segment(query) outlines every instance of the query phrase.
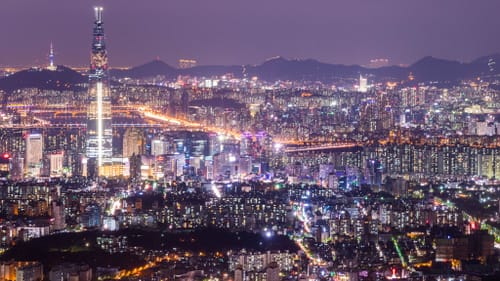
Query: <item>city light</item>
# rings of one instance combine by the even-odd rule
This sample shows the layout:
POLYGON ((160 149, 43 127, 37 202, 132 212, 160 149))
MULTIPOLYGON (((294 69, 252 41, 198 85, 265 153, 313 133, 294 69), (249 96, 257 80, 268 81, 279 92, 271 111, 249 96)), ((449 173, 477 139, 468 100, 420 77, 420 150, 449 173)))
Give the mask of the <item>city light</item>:
MULTIPOLYGON (((178 23, 178 17, 157 17, 167 4, 159 2, 152 6, 136 3, 103 15, 103 6, 87 7, 88 21, 72 21, 79 13, 50 2, 32 8, 13 1, 1 18, 9 43, 0 45, 4 57, 0 69, 0 147, 0 275, 7 280, 220 280, 224 281, 283 280, 355 281, 360 280, 435 280, 498 279, 500 264, 500 82, 499 55, 486 55, 473 59, 481 51, 465 42, 453 50, 471 61, 429 57, 460 36, 460 26, 440 26, 454 15, 481 15, 491 23, 496 22, 494 4, 445 5, 448 13, 435 12, 438 8, 424 4, 414 9, 402 9, 400 5, 322 4, 312 10, 309 3, 279 6, 288 17, 277 17, 269 3, 252 3, 261 15, 250 19, 239 6, 180 7, 178 3, 168 3, 170 11, 182 11, 193 25, 178 23), (262 62, 252 60, 270 52, 294 53, 282 35, 294 34, 301 39, 301 29, 310 31, 301 44, 303 58, 274 57, 262 62), (215 10, 225 10, 210 19, 232 36, 213 36, 213 28, 199 17, 215 10), (374 52, 369 39, 380 30, 389 31, 374 52), (326 51, 333 41, 352 43, 344 34, 353 34, 358 43, 326 51), (332 19, 342 22, 346 32, 324 36, 334 23, 332 19), (412 40, 390 37, 408 30, 408 21, 422 30, 411 29, 412 40), (242 36, 260 46, 238 51, 242 36), (428 54, 400 51, 409 41, 414 49, 432 51, 428 54), (47 28, 44 14, 57 19, 58 29, 47 28), (443 36, 421 36, 430 32, 424 23, 433 22, 432 29, 443 36), (134 13, 122 27, 116 15, 134 13), (251 31, 234 24, 235 17, 251 25, 251 31), (151 46, 165 46, 171 47, 152 55, 151 46), (375 22, 366 12, 392 20, 375 22), (33 38, 46 37, 40 44, 31 42, 33 38), (37 34, 25 28, 38 25, 37 34), (278 34, 272 23, 281 21, 278 34), (62 65, 67 62, 79 63, 78 67, 62 65), (174 51, 183 50, 181 59, 174 51), (154 59, 140 64, 145 57, 154 59)), ((476 41, 500 47, 500 37, 490 36, 497 25, 475 20, 476 41)))
POLYGON ((217 198, 221 198, 222 196, 222 195, 218 188, 214 182, 211 183, 211 188, 214 194, 217 198))
POLYGON ((97 150, 98 167, 102 167, 103 149, 103 87, 102 82, 98 82, 96 85, 97 97, 97 146, 98 146, 97 150))

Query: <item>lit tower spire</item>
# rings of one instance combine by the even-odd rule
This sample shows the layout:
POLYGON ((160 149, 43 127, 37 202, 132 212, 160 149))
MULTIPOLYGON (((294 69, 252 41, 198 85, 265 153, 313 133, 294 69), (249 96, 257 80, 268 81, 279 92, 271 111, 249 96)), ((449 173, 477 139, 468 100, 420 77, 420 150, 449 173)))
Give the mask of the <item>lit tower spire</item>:
POLYGON ((102 167, 111 162, 112 152, 112 141, 111 104, 109 83, 108 76, 108 62, 102 18, 103 7, 94 7, 95 16, 89 74, 89 87, 87 119, 87 132, 86 155, 88 159, 88 164, 89 176, 98 176, 102 174, 102 167))
POLYGON ((102 15, 103 7, 97 6, 95 7, 94 8, 95 14, 95 18, 96 22, 101 22, 102 24, 102 15))
POLYGON ((56 67, 54 63, 55 56, 53 47, 53 43, 51 41, 50 45, 49 54, 48 59, 49 57, 49 66, 47 68, 48 70, 52 70, 52 71, 56 70, 56 67))

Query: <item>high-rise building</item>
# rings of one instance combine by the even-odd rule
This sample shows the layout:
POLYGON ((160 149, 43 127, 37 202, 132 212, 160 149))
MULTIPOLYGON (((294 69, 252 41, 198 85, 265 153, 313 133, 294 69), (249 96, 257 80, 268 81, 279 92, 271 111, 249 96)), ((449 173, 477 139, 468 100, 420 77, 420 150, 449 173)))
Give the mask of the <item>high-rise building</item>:
POLYGON ((133 155, 140 155, 144 154, 145 146, 145 139, 144 132, 139 129, 133 128, 128 128, 125 132, 123 139, 123 157, 130 157, 133 155))
POLYGON ((40 176, 41 166, 42 168, 43 152, 43 138, 42 134, 38 133, 30 133, 26 139, 26 169, 28 172, 29 176, 36 177, 40 176))
POLYGON ((63 230, 66 226, 65 215, 65 211, 63 202, 60 200, 56 200, 51 202, 51 215, 53 219, 52 229, 58 231, 63 230))
POLYGON ((160 155, 165 154, 168 152, 168 142, 161 137, 155 137, 151 142, 151 155, 156 156, 160 155))
POLYGON ((71 263, 64 263, 53 266, 49 272, 48 280, 53 281, 57 280, 58 281, 62 280, 83 281, 88 281, 92 280, 92 269, 89 265, 85 264, 71 263))
POLYGON ((367 78, 362 76, 363 75, 360 75, 359 82, 359 89, 358 87, 359 92, 366 93, 368 89, 367 80, 367 78))
POLYGON ((243 269, 241 265, 237 265, 239 266, 235 269, 234 274, 234 281, 243 281, 244 279, 245 274, 244 273, 243 269))
POLYGON ((109 83, 108 76, 108 62, 102 18, 103 7, 95 7, 95 17, 89 76, 89 87, 87 121, 87 133, 86 154, 88 161, 89 176, 101 175, 102 166, 111 162, 112 152, 112 133, 111 104, 109 83))
POLYGON ((32 280, 42 280, 43 276, 43 265, 39 262, 20 262, 16 270, 16 279, 14 280, 21 280, 25 281, 32 280))
POLYGON ((63 165, 64 161, 64 152, 56 152, 48 155, 49 160, 50 164, 50 176, 53 177, 59 177, 63 175, 63 171, 64 167, 63 165))
POLYGON ((2 153, 0 156, 0 177, 7 177, 10 173, 11 155, 8 153, 2 153))
POLYGON ((268 266, 266 270, 266 280, 271 281, 277 281, 281 279, 279 275, 280 270, 279 269, 279 265, 275 262, 271 262, 268 266))

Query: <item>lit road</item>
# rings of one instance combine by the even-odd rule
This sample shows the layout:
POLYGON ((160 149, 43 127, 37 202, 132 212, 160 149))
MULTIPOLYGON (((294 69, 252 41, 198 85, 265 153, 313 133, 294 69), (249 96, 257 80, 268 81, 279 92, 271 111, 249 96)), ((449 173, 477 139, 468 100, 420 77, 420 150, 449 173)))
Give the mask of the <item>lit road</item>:
MULTIPOLYGON (((229 136, 233 138, 238 140, 242 138, 242 133, 238 131, 234 131, 212 126, 202 124, 182 119, 172 117, 165 114, 159 113, 143 107, 139 108, 139 110, 143 115, 144 117, 173 124, 178 125, 184 126, 188 128, 194 129, 207 132, 214 132, 218 134, 229 136)), ((290 139, 274 139, 274 143, 287 144, 300 144, 303 143, 296 140, 290 139)))
POLYGON ((209 131, 239 139, 242 137, 240 132, 231 131, 216 127, 210 126, 205 126, 199 123, 192 122, 182 119, 174 118, 167 115, 156 112, 143 108, 139 108, 139 110, 143 115, 144 117, 156 120, 173 124, 178 125, 184 126, 192 129, 204 131, 209 131))
MULTIPOLYGON (((182 254, 171 253, 163 256, 159 256, 141 266, 136 267, 128 270, 122 270, 117 273, 113 276, 111 278, 116 280, 120 280, 126 278, 134 277, 138 277, 142 275, 146 271, 151 269, 159 265, 164 262, 176 262, 181 260, 182 254)), ((187 257, 193 254, 186 252, 183 256, 187 257)), ((217 252, 215 257, 222 257, 221 253, 217 252)), ((205 253, 201 252, 200 251, 199 256, 205 256, 205 253)))
POLYGON ((319 256, 314 253, 309 249, 306 246, 303 242, 303 238, 310 235, 311 230, 309 225, 310 223, 309 219, 304 211, 303 204, 299 203, 293 203, 291 204, 299 207, 294 213, 297 219, 302 223, 303 227, 302 232, 304 233, 299 236, 297 232, 292 238, 297 245, 305 254, 310 261, 315 265, 319 265, 321 266, 326 264, 326 262, 322 260, 319 256))

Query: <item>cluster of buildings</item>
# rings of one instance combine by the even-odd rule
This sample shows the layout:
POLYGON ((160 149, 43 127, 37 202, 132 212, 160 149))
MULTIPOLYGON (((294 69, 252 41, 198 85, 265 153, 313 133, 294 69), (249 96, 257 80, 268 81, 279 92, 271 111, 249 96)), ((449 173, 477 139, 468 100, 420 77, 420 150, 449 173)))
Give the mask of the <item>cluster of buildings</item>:
POLYGON ((43 265, 39 262, 15 262, 11 261, 11 262, 0 263, 0 275, 2 280, 7 280, 11 281, 18 280, 42 280, 44 275, 43 274, 43 265))
MULTIPOLYGON (((94 243, 110 256, 126 253, 139 256, 138 270, 113 269, 112 278, 164 280, 174 277, 182 279, 211 278, 218 280, 374 280, 391 279, 460 278, 481 272, 485 275, 499 273, 499 254, 495 247, 499 241, 498 179, 500 175, 500 115, 499 92, 482 83, 465 83, 446 89, 434 85, 378 84, 363 76, 353 85, 334 86, 317 83, 282 81, 270 83, 254 78, 236 78, 232 75, 205 78, 181 77, 171 81, 156 77, 151 81, 124 79, 118 86, 110 82, 101 7, 96 7, 89 76, 82 89, 48 90, 28 88, 1 94, 11 109, 2 111, 0 123, 0 246, 3 252, 18 243, 57 233, 93 230, 105 232, 94 243), (298 250, 279 251, 243 249, 203 253, 161 248, 147 251, 133 244, 128 236, 117 232, 128 228, 190 233, 199 228, 216 228, 231 232, 259 233, 263 237, 285 236, 294 241, 298 250), (152 267, 156 271, 141 274, 152 267)), ((84 281, 93 279, 91 265, 65 264, 53 266, 44 279, 42 262, 9 262, 0 263, 1 280, 55 280, 84 281)), ((196 66, 195 60, 180 60, 180 69, 196 66)), ((51 50, 49 70, 56 71, 51 50)), ((373 65, 388 63, 378 59, 373 65)))
POLYGON ((65 281, 92 281, 92 270, 87 264, 78 264, 68 263, 60 264, 51 268, 47 277, 44 273, 43 265, 39 262, 34 262, 20 261, 18 262, 12 261, 0 263, 0 275, 1 280, 10 281, 36 280, 65 281))

